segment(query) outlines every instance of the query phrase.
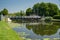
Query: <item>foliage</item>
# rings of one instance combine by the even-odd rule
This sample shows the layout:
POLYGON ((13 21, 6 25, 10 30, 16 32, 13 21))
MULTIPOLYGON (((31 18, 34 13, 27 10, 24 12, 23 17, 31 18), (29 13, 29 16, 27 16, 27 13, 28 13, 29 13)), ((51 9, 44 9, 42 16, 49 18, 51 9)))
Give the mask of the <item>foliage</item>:
POLYGON ((25 15, 24 11, 19 11, 21 12, 12 13, 16 16, 25 16, 25 15))
POLYGON ((56 15, 52 17, 55 19, 60 19, 60 15, 56 15))
POLYGON ((0 13, 0 14, 7 15, 8 13, 8 11, 5 7, 0 13))
POLYGON ((8 16, 17 16, 13 13, 9 13, 8 16))
POLYGON ((60 14, 60 9, 58 14, 59 16, 60 14))
POLYGON ((30 8, 29 7, 26 11, 26 14, 28 17, 31 13, 32 15, 32 9, 30 8))
POLYGON ((17 12, 13 14, 16 16, 20 16, 20 12, 17 12))
POLYGON ((25 12, 21 10, 20 12, 10 13, 9 12, 8 16, 26 16, 26 13, 25 12))
POLYGON ((49 11, 48 9, 49 13, 49 16, 53 16, 58 14, 59 10, 57 5, 56 4, 48 3, 49 11))
POLYGON ((46 22, 50 22, 52 19, 52 17, 45 17, 45 20, 46 22))
POLYGON ((55 34, 60 27, 60 24, 58 23, 54 23, 56 22, 52 23, 42 24, 43 23, 36 25, 32 25, 34 24, 30 25, 29 24, 25 27, 29 30, 32 30, 35 34, 43 36, 46 35, 51 35, 55 34))

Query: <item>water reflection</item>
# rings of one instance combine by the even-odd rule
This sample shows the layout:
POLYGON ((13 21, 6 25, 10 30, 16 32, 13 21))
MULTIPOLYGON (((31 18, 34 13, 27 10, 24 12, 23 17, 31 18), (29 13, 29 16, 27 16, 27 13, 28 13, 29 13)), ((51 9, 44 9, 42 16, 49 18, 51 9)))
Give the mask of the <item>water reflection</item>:
POLYGON ((35 25, 31 24, 33 25, 28 24, 27 23, 26 28, 30 30, 32 29, 32 30, 35 34, 43 36, 44 35, 51 35, 55 34, 60 27, 60 24, 56 22, 51 22, 53 23, 45 23, 45 25, 42 24, 42 23, 35 25))
POLYGON ((42 22, 38 23, 22 23, 22 25, 14 28, 12 29, 14 30, 21 35, 18 36, 22 35, 21 36, 23 37, 33 39, 37 39, 50 38, 60 38, 60 22, 42 22), (23 32, 23 33, 22 34, 22 32, 23 32), (27 36, 27 34, 28 34, 28 35, 27 36))

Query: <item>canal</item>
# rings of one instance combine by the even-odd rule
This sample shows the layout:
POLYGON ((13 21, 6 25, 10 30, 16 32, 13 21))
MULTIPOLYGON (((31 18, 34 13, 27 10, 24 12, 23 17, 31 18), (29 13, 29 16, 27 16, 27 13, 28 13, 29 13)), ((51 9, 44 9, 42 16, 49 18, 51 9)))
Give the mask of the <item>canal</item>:
POLYGON ((60 40, 59 37, 60 39, 60 22, 41 22, 37 23, 19 23, 22 25, 15 27, 11 28, 18 33, 17 34, 21 37, 28 38, 32 40, 42 40, 46 38, 50 40, 54 40, 55 39, 60 40))

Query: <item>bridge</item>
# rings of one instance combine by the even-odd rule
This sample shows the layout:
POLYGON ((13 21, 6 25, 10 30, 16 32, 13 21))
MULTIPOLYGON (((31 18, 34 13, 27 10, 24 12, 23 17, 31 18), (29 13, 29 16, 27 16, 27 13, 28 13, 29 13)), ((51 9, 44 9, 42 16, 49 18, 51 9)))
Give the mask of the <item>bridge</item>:
POLYGON ((19 19, 17 18, 21 19, 22 17, 22 19, 27 18, 25 19, 29 18, 27 19, 31 18, 35 18, 36 20, 36 18, 40 19, 42 17, 40 16, 7 16, 10 18, 15 18, 19 19))
POLYGON ((40 21, 41 17, 42 16, 8 16, 8 18, 10 18, 12 20, 17 20, 23 22, 29 22, 27 21, 32 22, 36 22, 40 21))

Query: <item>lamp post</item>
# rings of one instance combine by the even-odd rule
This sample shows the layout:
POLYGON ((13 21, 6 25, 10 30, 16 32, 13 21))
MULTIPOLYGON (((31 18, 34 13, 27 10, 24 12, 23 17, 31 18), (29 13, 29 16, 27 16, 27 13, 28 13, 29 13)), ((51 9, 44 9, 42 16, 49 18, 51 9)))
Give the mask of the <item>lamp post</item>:
POLYGON ((33 12, 35 15, 35 8, 33 12))

